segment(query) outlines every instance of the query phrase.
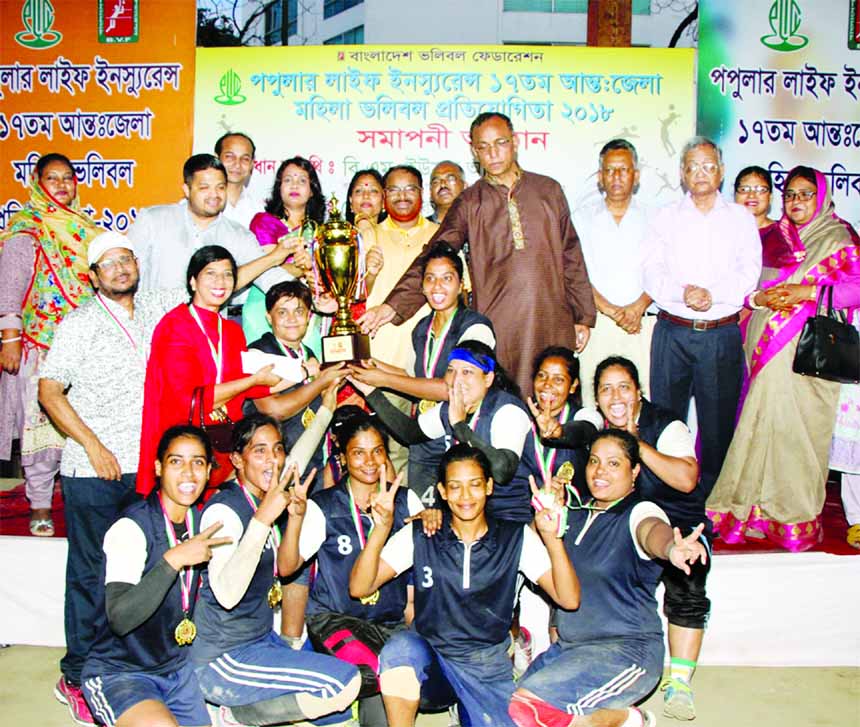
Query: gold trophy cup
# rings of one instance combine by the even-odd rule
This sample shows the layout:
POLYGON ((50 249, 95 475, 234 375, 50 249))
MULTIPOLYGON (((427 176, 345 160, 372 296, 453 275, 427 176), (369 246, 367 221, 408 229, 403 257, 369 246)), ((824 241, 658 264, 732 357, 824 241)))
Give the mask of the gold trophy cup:
POLYGON ((314 256, 321 283, 337 302, 337 312, 329 334, 322 339, 323 364, 356 361, 370 358, 370 345, 369 336, 362 334, 352 317, 349 304, 354 298, 359 279, 359 266, 358 231, 356 227, 341 218, 336 197, 332 196, 328 206, 328 221, 318 226, 315 236, 314 256))

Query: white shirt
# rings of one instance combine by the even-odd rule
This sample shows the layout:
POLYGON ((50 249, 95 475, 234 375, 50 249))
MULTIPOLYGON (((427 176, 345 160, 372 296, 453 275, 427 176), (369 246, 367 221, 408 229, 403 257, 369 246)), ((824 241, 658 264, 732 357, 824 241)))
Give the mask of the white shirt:
POLYGON ((633 303, 644 291, 640 247, 647 230, 647 219, 644 211, 633 198, 620 223, 616 223, 602 197, 578 208, 573 213, 575 228, 579 236, 591 285, 612 304, 621 306, 633 303))
MULTIPOLYGON (((200 248, 209 245, 221 245, 231 252, 239 267, 258 258, 263 254, 256 237, 249 230, 230 220, 222 213, 203 230, 196 225, 188 210, 187 203, 183 200, 175 204, 161 205, 141 209, 127 234, 134 243, 140 266, 140 289, 185 287, 185 277, 191 256, 200 248)), ((258 277, 254 282, 264 293, 277 282, 292 279, 280 266, 275 266, 258 277)))
POLYGON ((711 210, 704 214, 697 208, 688 193, 682 200, 665 205, 653 216, 642 247, 643 280, 645 289, 661 310, 686 319, 715 320, 737 313, 743 305, 745 296, 755 288, 761 272, 762 251, 760 237, 753 217, 744 207, 727 201, 718 194, 711 210), (706 289, 711 293, 712 307, 704 312, 695 311, 684 304, 684 285, 695 285, 706 289))
POLYGON ((248 187, 244 187, 236 204, 232 205, 228 199, 222 214, 226 218, 237 223, 246 229, 249 228, 251 221, 257 213, 264 211, 264 203, 251 193, 248 187))

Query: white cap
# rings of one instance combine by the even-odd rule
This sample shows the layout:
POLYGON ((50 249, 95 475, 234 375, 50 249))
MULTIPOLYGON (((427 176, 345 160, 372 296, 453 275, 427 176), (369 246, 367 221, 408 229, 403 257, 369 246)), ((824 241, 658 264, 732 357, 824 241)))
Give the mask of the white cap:
POLYGON ((114 231, 105 231, 92 239, 89 245, 87 254, 89 267, 97 263, 104 253, 108 250, 115 248, 124 248, 134 253, 134 248, 132 240, 126 236, 114 231))

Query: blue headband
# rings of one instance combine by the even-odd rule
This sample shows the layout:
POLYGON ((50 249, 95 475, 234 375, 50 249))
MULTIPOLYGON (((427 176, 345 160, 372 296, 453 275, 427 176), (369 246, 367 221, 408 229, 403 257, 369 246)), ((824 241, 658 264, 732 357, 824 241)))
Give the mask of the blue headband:
POLYGON ((494 371, 496 366, 495 362, 492 358, 481 356, 483 362, 479 360, 467 349, 458 347, 453 349, 450 354, 448 361, 461 360, 474 366, 486 374, 494 371))

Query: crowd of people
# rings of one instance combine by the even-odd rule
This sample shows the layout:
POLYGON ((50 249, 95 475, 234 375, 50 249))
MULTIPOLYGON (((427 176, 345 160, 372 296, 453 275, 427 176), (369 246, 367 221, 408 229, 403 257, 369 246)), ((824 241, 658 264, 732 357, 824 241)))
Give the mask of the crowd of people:
POLYGON ((481 176, 470 186, 460 164, 441 160, 428 180, 433 217, 424 217, 423 174, 408 164, 356 172, 346 191, 346 219, 358 229, 358 283, 350 312, 371 340, 372 359, 330 364, 321 353, 336 307, 313 258, 327 205, 315 167, 300 155, 281 162, 265 202, 249 190, 256 150, 251 136, 233 131, 183 165, 182 201, 141 209, 127 234, 101 230, 81 209, 73 163, 57 152, 37 162, 27 203, 0 238, 0 459, 19 438, 34 536, 54 535, 50 498, 59 473, 68 537, 65 607, 66 650, 55 694, 79 724, 226 726, 313 723, 408 727, 421 710, 449 710, 453 725, 643 727, 656 719, 636 706, 660 684, 668 718, 695 719, 692 683, 711 606, 706 589, 712 540, 766 539, 796 552, 818 544, 828 469, 841 470, 850 544, 860 549, 860 387, 794 374, 791 367, 801 329, 824 293, 860 327, 860 237, 836 212, 824 174, 800 165, 784 179, 780 219, 771 218, 772 176, 760 166, 738 172, 732 203, 720 194, 725 172, 719 147, 704 137, 692 137, 678 155, 683 197, 655 211, 636 200, 641 170, 635 147, 625 138, 608 141, 597 157, 598 200, 571 212, 560 184, 517 164, 518 139, 507 116, 487 112, 470 125, 471 151, 481 176), (654 593, 663 582, 670 662, 664 678, 663 627, 654 593), (685 423, 694 400, 696 435, 685 423))

